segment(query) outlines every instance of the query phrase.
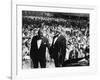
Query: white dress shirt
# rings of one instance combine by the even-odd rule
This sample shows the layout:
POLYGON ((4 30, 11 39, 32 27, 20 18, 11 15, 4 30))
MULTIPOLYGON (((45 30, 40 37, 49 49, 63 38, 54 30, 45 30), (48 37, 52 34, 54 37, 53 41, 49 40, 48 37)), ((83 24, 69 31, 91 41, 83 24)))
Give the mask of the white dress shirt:
POLYGON ((54 40, 54 44, 53 42, 54 45, 57 40, 58 38, 57 36, 54 40))
POLYGON ((38 50, 40 48, 42 40, 40 39, 38 41, 37 39, 37 44, 38 50))
POLYGON ((54 43, 52 44, 56 44, 55 43, 60 35, 58 36, 54 39, 54 43))

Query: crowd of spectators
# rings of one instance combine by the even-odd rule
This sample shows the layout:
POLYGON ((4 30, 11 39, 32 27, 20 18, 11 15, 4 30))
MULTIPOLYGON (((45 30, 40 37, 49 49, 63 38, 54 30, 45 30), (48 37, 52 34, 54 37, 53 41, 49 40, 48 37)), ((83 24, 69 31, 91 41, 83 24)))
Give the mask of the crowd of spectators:
MULTIPOLYGON (((33 36, 37 35, 37 33, 40 27, 43 31, 43 35, 48 38, 50 44, 52 44, 52 39, 54 35, 55 32, 58 31, 63 35, 65 36, 66 40, 66 60, 73 59, 74 59, 76 55, 75 54, 71 54, 74 49, 77 53, 77 57, 80 58, 84 57, 89 55, 89 47, 90 49, 89 40, 90 42, 89 37, 90 39, 89 32, 89 19, 80 18, 77 15, 77 19, 71 18, 66 19, 60 18, 53 18, 47 17, 31 16, 23 16, 22 19, 22 57, 23 69, 25 65, 26 64, 31 66, 30 53, 31 40, 33 36)), ((47 51, 47 61, 49 61, 50 60, 48 54, 48 49, 47 51)), ((89 62, 89 58, 87 61, 89 62)))

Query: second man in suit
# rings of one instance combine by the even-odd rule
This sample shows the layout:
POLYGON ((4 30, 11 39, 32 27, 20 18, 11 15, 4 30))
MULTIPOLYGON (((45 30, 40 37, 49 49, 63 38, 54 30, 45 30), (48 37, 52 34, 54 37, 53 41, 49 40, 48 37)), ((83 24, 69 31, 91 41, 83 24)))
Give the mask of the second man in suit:
POLYGON ((61 34, 59 31, 56 31, 56 33, 54 37, 53 36, 53 40, 50 51, 51 51, 50 54, 51 52, 51 57, 54 59, 55 67, 62 67, 63 64, 65 59, 66 53, 66 40, 64 36, 62 35, 61 34))

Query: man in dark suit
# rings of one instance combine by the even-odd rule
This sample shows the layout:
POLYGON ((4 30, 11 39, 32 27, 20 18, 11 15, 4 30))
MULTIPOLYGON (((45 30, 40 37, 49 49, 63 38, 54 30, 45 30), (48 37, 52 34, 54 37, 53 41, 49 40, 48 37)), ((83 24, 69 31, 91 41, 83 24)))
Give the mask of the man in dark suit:
POLYGON ((38 35, 33 37, 31 44, 30 54, 30 58, 31 57, 34 68, 38 68, 39 67, 38 65, 40 62, 40 67, 43 68, 47 67, 46 66, 46 47, 50 48, 49 47, 49 43, 47 38, 43 36, 42 32, 40 29, 38 32, 38 35))
POLYGON ((53 40, 50 51, 52 59, 53 58, 54 59, 55 67, 62 67, 63 62, 64 63, 66 52, 66 40, 64 36, 60 34, 61 33, 57 31, 55 37, 54 35, 53 40))

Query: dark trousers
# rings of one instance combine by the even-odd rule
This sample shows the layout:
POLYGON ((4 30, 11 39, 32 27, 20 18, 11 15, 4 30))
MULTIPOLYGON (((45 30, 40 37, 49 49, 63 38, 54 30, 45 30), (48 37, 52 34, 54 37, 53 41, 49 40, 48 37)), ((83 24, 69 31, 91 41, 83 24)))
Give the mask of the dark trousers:
POLYGON ((39 63, 41 68, 46 68, 46 60, 43 58, 34 58, 33 60, 32 58, 33 66, 34 68, 38 68, 39 67, 39 63))
POLYGON ((65 56, 62 56, 61 54, 61 56, 54 58, 55 67, 64 67, 62 65, 64 62, 65 56))

